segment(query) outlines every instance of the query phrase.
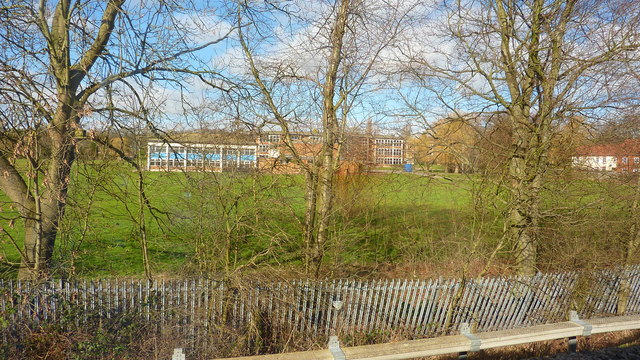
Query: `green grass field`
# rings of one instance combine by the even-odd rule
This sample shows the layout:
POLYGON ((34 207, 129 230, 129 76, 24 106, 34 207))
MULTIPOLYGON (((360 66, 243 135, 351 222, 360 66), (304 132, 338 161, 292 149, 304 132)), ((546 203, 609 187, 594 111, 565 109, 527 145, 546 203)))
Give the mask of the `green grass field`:
MULTIPOLYGON (((144 276, 141 247, 142 223, 146 234, 149 258, 154 276, 170 277, 199 275, 205 272, 215 276, 221 272, 236 269, 302 269, 301 221, 303 214, 303 177, 282 175, 144 172, 145 189, 153 211, 141 208, 136 174, 119 161, 75 166, 67 209, 56 245, 56 275, 86 278, 144 276)), ((382 264, 422 264, 443 272, 444 267, 458 268, 479 259, 485 259, 497 246, 502 231, 500 194, 495 194, 495 187, 473 176, 449 174, 444 178, 398 173, 394 174, 365 174, 352 178, 338 180, 335 204, 335 221, 323 262, 327 274, 340 276, 363 269, 376 269, 382 264)), ((594 261, 593 248, 608 254, 615 254, 625 240, 628 203, 622 196, 613 197, 611 184, 588 180, 557 182, 548 188, 543 200, 544 208, 558 209, 562 217, 549 216, 540 232, 545 236, 541 261, 551 269, 565 263, 594 261)), ((21 221, 0 223, 5 232, 0 240, 0 278, 15 277, 19 255, 9 238, 20 244, 23 231, 21 221)), ((4 195, 0 194, 5 219, 14 214, 4 195)))
MULTIPOLYGON (((271 245, 278 253, 263 262, 296 266, 300 264, 300 227, 298 223, 303 214, 303 180, 301 176, 275 175, 175 173, 145 172, 146 193, 154 210, 155 218, 148 209, 143 212, 153 273, 174 276, 198 269, 193 266, 197 249, 209 248, 214 258, 222 238, 229 237, 234 244, 234 266, 271 245), (243 224, 230 235, 227 229, 235 224, 243 224)), ((454 181, 435 179, 400 173, 390 174, 362 175, 356 179, 341 181, 335 207, 337 221, 332 233, 333 243, 328 244, 326 262, 353 263, 361 264, 396 261, 405 257, 407 248, 422 248, 426 257, 439 256, 441 251, 435 244, 436 239, 445 239, 460 229, 450 226, 456 222, 465 223, 469 217, 469 180, 456 176, 454 181)), ((140 210, 136 174, 119 163, 78 166, 75 170, 62 230, 56 245, 56 260, 60 273, 81 277, 139 277, 144 274, 140 241, 140 210)), ((7 232, 2 239, 2 277, 14 277, 19 254, 9 240, 8 234, 19 243, 24 233, 19 220, 11 226, 5 220, 2 225, 7 232)))

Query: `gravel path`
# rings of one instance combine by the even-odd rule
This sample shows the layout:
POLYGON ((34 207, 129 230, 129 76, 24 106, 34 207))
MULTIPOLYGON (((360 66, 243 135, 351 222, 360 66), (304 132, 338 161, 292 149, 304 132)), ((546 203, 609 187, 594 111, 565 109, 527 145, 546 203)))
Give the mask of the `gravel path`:
POLYGON ((543 359, 548 360, 575 360, 579 359, 590 360, 640 360, 640 345, 623 348, 617 348, 605 349, 597 351, 586 351, 568 354, 558 354, 552 357, 538 358, 532 358, 528 360, 539 360, 543 359))

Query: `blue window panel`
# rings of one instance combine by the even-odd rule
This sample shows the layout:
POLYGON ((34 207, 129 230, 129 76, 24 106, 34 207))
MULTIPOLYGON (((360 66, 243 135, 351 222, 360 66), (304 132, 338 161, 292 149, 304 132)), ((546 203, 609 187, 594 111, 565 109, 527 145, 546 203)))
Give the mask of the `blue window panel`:
POLYGON ((149 154, 150 159, 162 159, 166 157, 166 153, 154 152, 153 152, 149 154))
POLYGON ((202 158, 202 154, 196 153, 189 153, 187 156, 188 160, 201 160, 202 158))
POLYGON ((236 160, 237 156, 234 154, 227 154, 225 157, 226 160, 236 160))
POLYGON ((241 158, 242 161, 254 161, 256 160, 256 156, 254 155, 242 155, 241 158))
POLYGON ((205 157, 206 160, 215 161, 219 161, 221 159, 221 155, 219 154, 206 154, 205 157))
POLYGON ((183 153, 171 153, 169 157, 169 159, 174 160, 184 160, 185 158, 183 153))

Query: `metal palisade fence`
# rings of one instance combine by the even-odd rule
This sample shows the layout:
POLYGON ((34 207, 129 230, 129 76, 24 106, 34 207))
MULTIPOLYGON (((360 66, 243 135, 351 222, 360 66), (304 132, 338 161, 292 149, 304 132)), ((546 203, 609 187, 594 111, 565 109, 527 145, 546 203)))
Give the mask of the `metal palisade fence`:
POLYGON ((435 336, 458 332, 461 323, 470 323, 476 331, 489 331, 536 325, 566 320, 570 310, 577 310, 581 318, 612 315, 621 312, 622 305, 626 314, 640 314, 640 265, 632 267, 579 274, 574 272, 498 278, 466 279, 398 280, 305 280, 244 283, 240 285, 205 279, 148 281, 144 280, 59 280, 39 283, 26 281, 0 281, 0 331, 7 332, 17 327, 34 326, 49 323, 59 323, 70 330, 87 322, 105 321, 111 318, 131 316, 132 321, 152 323, 158 331, 170 327, 188 335, 215 331, 223 327, 237 329, 267 329, 273 335, 294 332, 306 337, 342 334, 400 333, 410 337, 435 336))

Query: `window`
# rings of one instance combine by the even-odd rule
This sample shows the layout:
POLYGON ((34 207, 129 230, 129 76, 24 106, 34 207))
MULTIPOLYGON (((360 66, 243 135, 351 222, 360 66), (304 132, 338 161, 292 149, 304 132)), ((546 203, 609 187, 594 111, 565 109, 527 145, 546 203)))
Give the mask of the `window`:
POLYGON ((402 156, 402 149, 388 148, 377 148, 376 151, 376 155, 381 156, 402 156))
POLYGON ((628 162, 628 157, 624 156, 626 157, 622 157, 622 164, 627 164, 628 162))
POLYGON ((268 142, 275 143, 279 143, 280 141, 280 135, 276 134, 272 134, 268 135, 268 142))
POLYGON ((241 152, 241 161, 242 159, 244 165, 251 165, 256 159, 255 150, 253 149, 242 149, 241 152))
POLYGON ((390 157, 381 157, 376 159, 376 163, 378 164, 389 165, 398 165, 402 164, 402 159, 398 158, 390 157))
POLYGON ((207 168, 218 168, 220 167, 221 155, 221 150, 216 148, 210 148, 206 150, 206 154, 204 156, 204 166, 207 168))
POLYGON ((171 168, 180 168, 184 166, 184 160, 186 159, 185 148, 182 146, 174 146, 169 148, 168 166, 171 170, 171 168))
POLYGON ((193 167, 197 166, 202 165, 203 157, 203 153, 202 149, 191 148, 187 148, 187 166, 193 167))
POLYGON ((636 156, 634 158, 634 164, 640 164, 640 157, 636 156))
POLYGON ((404 142, 403 140, 397 139, 376 139, 374 143, 378 146, 385 147, 402 147, 404 142))
POLYGON ((235 167, 250 168, 255 167, 257 159, 257 152, 258 146, 234 145, 221 145, 217 146, 200 144, 180 145, 173 146, 169 145, 152 144, 148 145, 149 159, 149 167, 158 168, 163 168, 169 170, 181 169, 186 170, 220 170, 224 167, 235 167))
POLYGON ((149 167, 161 167, 166 164, 167 154, 165 145, 148 145, 149 167))

